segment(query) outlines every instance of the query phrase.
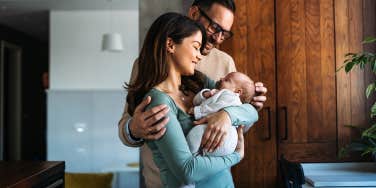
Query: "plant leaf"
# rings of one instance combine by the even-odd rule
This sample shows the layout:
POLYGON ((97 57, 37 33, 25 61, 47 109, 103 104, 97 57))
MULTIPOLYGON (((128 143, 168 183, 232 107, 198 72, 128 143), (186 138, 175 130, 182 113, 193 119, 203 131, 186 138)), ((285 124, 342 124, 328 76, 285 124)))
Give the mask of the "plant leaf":
POLYGON ((376 139, 376 124, 373 125, 365 130, 364 130, 362 134, 362 138, 369 138, 376 139))
POLYGON ((357 54, 355 53, 346 53, 345 56, 346 57, 352 56, 353 57, 357 54))
POLYGON ((376 101, 371 108, 371 118, 375 117, 376 115, 376 101))
POLYGON ((375 42, 376 40, 376 38, 374 37, 366 37, 364 41, 363 40, 362 44, 366 44, 375 42))
POLYGON ((345 65, 345 71, 347 74, 350 70, 351 72, 351 70, 355 64, 355 62, 353 61, 350 62, 345 65))
POLYGON ((375 83, 370 83, 372 84, 369 84, 366 90, 366 97, 369 98, 370 94, 374 91, 376 86, 375 83))

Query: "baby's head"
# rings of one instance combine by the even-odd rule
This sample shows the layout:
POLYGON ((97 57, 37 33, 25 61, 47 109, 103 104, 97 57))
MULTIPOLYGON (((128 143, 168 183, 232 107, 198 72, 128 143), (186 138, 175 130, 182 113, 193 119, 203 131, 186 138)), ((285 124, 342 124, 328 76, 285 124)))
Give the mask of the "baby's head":
POLYGON ((228 74, 225 77, 220 79, 217 83, 217 89, 228 89, 236 93, 239 93, 241 101, 244 103, 250 103, 252 99, 255 94, 255 86, 253 80, 252 80, 246 75, 242 73, 238 72, 232 72, 228 74))

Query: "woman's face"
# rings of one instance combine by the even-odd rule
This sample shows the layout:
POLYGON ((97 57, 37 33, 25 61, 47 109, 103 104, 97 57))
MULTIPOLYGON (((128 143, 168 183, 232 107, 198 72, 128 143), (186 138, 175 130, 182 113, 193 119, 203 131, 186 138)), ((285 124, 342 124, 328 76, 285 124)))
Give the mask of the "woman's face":
POLYGON ((200 31, 197 31, 197 32, 190 36, 183 39, 183 41, 179 44, 174 44, 175 46, 174 52, 172 54, 172 60, 175 67, 177 71, 181 73, 181 75, 190 75, 194 74, 195 65, 200 61, 202 56, 200 52, 200 49, 202 41, 202 35, 200 31))

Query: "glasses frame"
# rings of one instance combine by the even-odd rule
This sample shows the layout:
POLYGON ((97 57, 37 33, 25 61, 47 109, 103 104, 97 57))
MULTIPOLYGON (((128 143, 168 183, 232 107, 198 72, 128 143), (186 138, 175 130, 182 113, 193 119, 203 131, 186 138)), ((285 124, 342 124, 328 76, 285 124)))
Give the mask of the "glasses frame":
POLYGON ((206 30, 209 30, 209 28, 213 28, 208 31, 214 34, 212 35, 216 35, 218 33, 222 33, 223 41, 228 39, 232 37, 233 35, 234 34, 230 31, 224 29, 217 23, 210 18, 202 9, 198 7, 198 9, 200 13, 203 17, 209 21, 209 24, 206 30), (224 37, 227 35, 225 34, 226 32, 228 37, 224 37), (210 31, 213 29, 215 31, 210 31))

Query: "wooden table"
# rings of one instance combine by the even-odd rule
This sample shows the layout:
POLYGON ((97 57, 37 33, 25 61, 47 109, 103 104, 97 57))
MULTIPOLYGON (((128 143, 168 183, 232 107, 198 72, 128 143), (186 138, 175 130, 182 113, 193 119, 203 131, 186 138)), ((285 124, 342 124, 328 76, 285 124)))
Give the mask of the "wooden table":
POLYGON ((62 161, 38 161, 0 161, 0 188, 9 187, 13 188, 20 187, 24 188, 33 187, 33 188, 46 187, 50 188, 59 187, 64 188, 64 179, 65 163, 62 161))

